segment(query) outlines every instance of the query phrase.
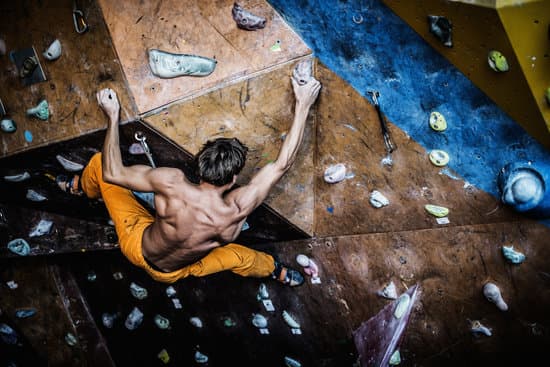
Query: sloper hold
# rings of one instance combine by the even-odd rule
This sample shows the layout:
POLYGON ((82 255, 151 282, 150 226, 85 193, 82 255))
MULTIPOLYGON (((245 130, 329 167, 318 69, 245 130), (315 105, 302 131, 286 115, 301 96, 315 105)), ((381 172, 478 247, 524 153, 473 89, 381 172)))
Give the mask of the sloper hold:
POLYGON ((353 333, 354 340, 356 348, 359 354, 360 364, 362 367, 373 366, 388 366, 391 357, 397 349, 409 320, 412 309, 415 302, 420 293, 418 285, 414 285, 405 292, 410 298, 410 302, 400 318, 395 318, 393 314, 396 307, 397 300, 390 303, 383 308, 379 313, 360 325, 353 333))
POLYGON ((206 76, 212 73, 216 66, 217 60, 197 55, 183 54, 176 54, 155 49, 149 49, 148 52, 149 60, 149 64, 153 74, 161 78, 173 78, 186 75, 191 76, 206 76))

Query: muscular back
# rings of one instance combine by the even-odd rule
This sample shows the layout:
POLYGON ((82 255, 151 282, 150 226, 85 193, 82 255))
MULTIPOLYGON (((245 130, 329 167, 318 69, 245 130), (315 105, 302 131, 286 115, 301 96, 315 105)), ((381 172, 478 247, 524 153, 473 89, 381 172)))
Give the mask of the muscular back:
POLYGON ((144 256, 164 271, 173 271, 197 261, 214 248, 233 241, 239 234, 245 218, 234 201, 224 196, 221 188, 208 184, 194 185, 187 180, 180 170, 164 168, 155 179, 155 198, 156 220, 144 233, 142 245, 144 256))

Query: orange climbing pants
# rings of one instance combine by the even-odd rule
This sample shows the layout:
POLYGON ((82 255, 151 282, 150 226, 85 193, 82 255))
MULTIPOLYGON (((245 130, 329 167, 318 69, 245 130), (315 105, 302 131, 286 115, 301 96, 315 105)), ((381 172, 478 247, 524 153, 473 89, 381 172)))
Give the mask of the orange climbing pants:
POLYGON ((237 244, 231 243, 214 249, 199 261, 172 272, 164 272, 153 269, 144 258, 142 251, 142 238, 144 230, 154 222, 154 218, 136 199, 131 191, 120 186, 104 182, 102 178, 102 166, 101 153, 96 153, 83 171, 81 179, 81 187, 88 197, 92 199, 102 198, 114 223, 122 253, 135 265, 142 268, 154 279, 161 282, 171 283, 188 276, 194 276, 199 277, 227 270, 245 277, 265 277, 270 275, 275 268, 274 259, 271 255, 237 244))

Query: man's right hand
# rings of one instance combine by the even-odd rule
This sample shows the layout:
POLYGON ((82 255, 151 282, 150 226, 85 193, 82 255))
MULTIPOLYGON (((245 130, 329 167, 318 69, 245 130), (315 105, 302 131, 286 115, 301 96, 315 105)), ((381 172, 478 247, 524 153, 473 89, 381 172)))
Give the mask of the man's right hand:
POLYGON ((300 85, 297 80, 294 79, 294 77, 291 77, 294 92, 297 104, 309 109, 313 103, 314 103, 318 96, 321 86, 320 82, 314 78, 313 78, 303 85, 300 85))
POLYGON ((101 90, 96 94, 97 100, 99 105, 107 115, 111 122, 117 123, 119 118, 120 107, 118 99, 115 91, 109 88, 104 88, 106 89, 101 90))

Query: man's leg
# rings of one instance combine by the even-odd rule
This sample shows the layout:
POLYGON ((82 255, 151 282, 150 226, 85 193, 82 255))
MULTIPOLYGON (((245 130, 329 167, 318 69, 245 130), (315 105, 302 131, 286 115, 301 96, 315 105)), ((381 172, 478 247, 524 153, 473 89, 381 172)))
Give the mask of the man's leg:
POLYGON ((106 183, 102 178, 102 168, 101 153, 97 153, 92 158, 84 170, 80 182, 83 191, 90 198, 103 198, 104 203, 115 226, 121 250, 126 257, 135 265, 144 267, 145 261, 142 254, 142 237, 144 229, 155 220, 151 215, 136 199, 130 190, 124 188, 119 186, 106 183))
POLYGON ((189 266, 191 275, 196 276, 204 276, 222 271, 229 270, 236 274, 246 277, 266 277, 270 276, 284 284, 292 286, 302 285, 303 281, 303 277, 299 272, 284 265, 274 259, 274 257, 264 252, 258 251, 245 246, 231 243, 227 245, 216 248, 199 261, 189 266))

